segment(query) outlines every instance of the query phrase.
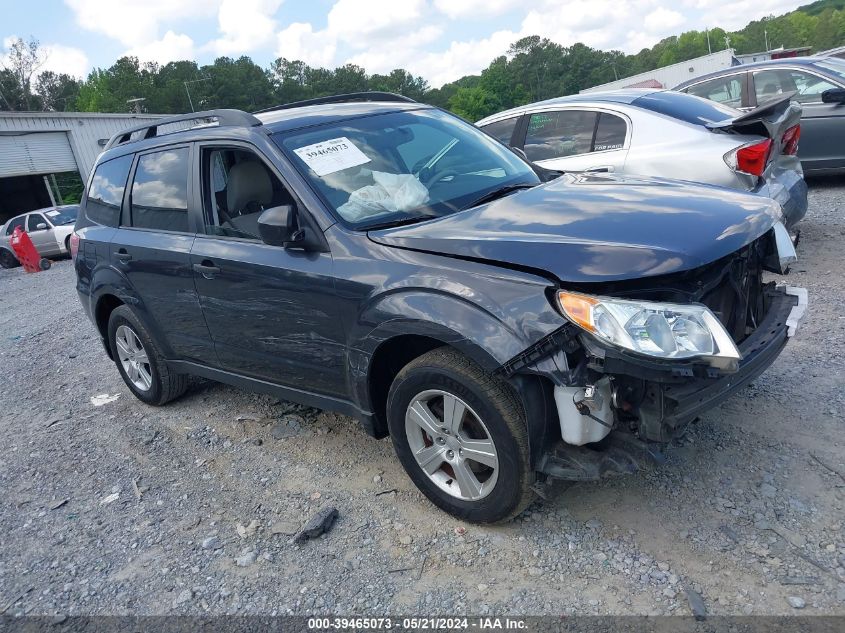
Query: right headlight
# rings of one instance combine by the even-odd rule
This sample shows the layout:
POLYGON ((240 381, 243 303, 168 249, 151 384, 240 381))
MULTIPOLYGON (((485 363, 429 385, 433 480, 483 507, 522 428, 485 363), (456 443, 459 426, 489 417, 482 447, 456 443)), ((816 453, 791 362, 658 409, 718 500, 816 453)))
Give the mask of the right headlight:
POLYGON ((557 297, 562 312, 573 323, 600 339, 612 345, 641 355, 662 359, 686 359, 698 357, 708 359, 711 365, 725 369, 734 369, 741 355, 730 336, 715 316, 706 306, 698 304, 681 304, 617 299, 609 297, 600 297, 559 290, 557 297))

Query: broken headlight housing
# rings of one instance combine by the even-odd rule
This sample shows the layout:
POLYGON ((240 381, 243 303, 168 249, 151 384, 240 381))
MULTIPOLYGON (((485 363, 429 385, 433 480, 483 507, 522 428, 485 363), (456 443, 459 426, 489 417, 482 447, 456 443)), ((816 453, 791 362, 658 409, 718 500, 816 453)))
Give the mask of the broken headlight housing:
POLYGON ((706 306, 698 304, 682 304, 618 299, 610 297, 600 297, 559 290, 557 297, 562 312, 572 322, 604 342, 631 352, 655 358, 669 360, 698 358, 707 359, 711 365, 724 369, 735 369, 741 355, 730 336, 715 316, 706 306))

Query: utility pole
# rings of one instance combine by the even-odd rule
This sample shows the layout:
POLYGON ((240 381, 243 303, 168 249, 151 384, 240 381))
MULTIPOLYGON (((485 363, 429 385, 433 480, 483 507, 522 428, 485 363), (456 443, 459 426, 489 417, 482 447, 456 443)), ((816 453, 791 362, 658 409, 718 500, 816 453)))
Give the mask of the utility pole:
POLYGON ((767 34, 767 29, 764 28, 764 34, 765 48, 767 53, 770 49, 769 48, 769 46, 767 34))
POLYGON ((188 84, 201 82, 211 80, 207 77, 203 77, 198 79, 186 81, 183 82, 188 98, 190 107, 192 112, 195 112, 195 110, 189 89, 188 84))
POLYGON ((705 28, 707 41, 708 49, 708 54, 712 54, 711 44, 709 34, 709 30, 707 27, 705 28))

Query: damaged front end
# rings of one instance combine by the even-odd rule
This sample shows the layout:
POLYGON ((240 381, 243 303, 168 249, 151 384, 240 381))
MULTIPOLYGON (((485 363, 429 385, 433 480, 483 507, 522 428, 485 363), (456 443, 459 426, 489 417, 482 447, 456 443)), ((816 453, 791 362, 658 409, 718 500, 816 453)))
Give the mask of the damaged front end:
POLYGON ((570 480, 593 480, 610 473, 631 473, 647 462, 662 461, 662 447, 683 433, 692 421, 759 376, 776 359, 803 316, 807 303, 806 290, 763 281, 764 270, 784 275, 796 255, 782 224, 777 223, 770 231, 738 251, 697 269, 659 277, 590 285, 556 291, 555 299, 569 323, 501 367, 504 376, 536 374, 551 382, 559 432, 547 434, 536 470, 551 477, 570 480))

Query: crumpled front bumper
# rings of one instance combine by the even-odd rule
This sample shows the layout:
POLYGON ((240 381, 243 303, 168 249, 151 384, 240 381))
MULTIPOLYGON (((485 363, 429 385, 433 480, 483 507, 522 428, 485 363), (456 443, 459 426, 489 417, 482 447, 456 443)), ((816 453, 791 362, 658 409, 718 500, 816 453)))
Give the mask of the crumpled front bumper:
MULTIPOLYGON (((662 382, 653 371, 653 367, 643 368, 643 372, 652 376, 646 383, 646 395, 637 412, 639 419, 636 435, 619 426, 600 442, 585 446, 576 446, 560 440, 547 448, 538 463, 538 471, 553 478, 575 481, 596 480, 608 475, 632 473, 648 465, 663 463, 662 447, 686 427, 690 421, 727 398, 762 374, 774 361, 799 326, 807 308, 807 290, 779 285, 770 292, 770 307, 765 318, 755 331, 738 346, 742 356, 736 372, 718 375, 691 375, 679 380, 677 373, 671 380, 672 372, 665 373, 666 381, 662 382)), ((605 368, 626 366, 625 376, 616 375, 615 379, 630 380, 636 376, 636 368, 619 358, 612 359, 605 357, 605 368)))
POLYGON ((659 416, 660 420, 653 420, 652 424, 645 424, 650 440, 663 441, 671 439, 671 430, 682 428, 690 421, 705 411, 712 408, 755 379, 773 363, 798 327, 807 308, 807 291, 802 288, 779 286, 772 292, 770 307, 763 322, 758 325, 757 329, 738 346, 742 356, 737 372, 713 378, 698 378, 679 383, 651 383, 650 403, 640 411, 645 417, 659 416), (663 430, 657 433, 658 421, 663 430))

